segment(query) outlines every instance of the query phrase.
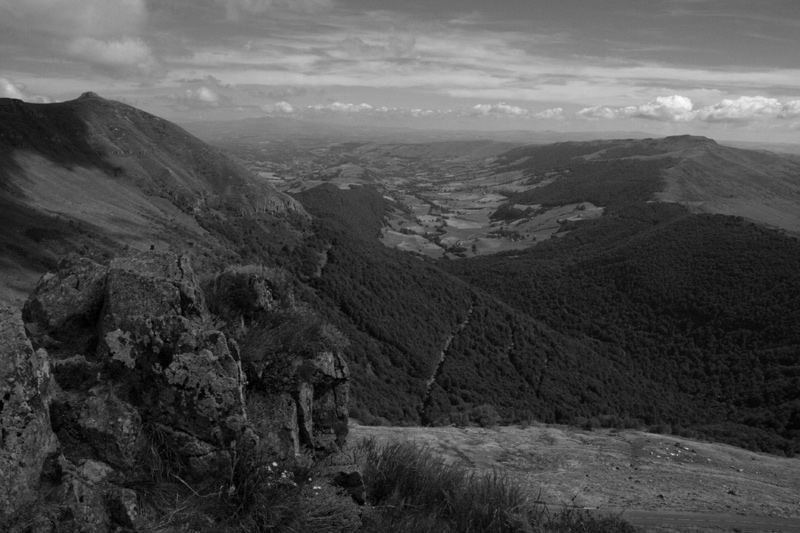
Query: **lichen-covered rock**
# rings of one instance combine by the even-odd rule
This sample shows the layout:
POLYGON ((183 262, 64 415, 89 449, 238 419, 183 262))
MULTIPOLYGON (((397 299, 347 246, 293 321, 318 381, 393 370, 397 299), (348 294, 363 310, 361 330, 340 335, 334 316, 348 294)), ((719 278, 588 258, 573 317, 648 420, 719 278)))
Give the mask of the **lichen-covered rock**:
POLYGON ((109 269, 100 328, 99 353, 118 380, 125 383, 130 397, 145 419, 170 429, 171 444, 184 458, 190 469, 208 470, 212 464, 224 462, 225 451, 241 434, 247 426, 243 392, 244 380, 239 363, 232 355, 227 338, 223 333, 208 328, 208 312, 188 260, 167 253, 152 253, 112 261, 109 269))
POLYGON ((172 402, 161 403, 162 423, 168 422, 174 427, 193 434, 202 440, 220 445, 227 445, 239 435, 247 423, 244 407, 243 380, 238 364, 230 355, 224 335, 214 331, 205 338, 204 347, 195 352, 176 353, 168 367, 160 369, 167 387, 172 402))
POLYGON ((67 358, 78 353, 86 354, 93 348, 96 332, 96 323, 102 306, 106 280, 107 268, 87 258, 72 254, 59 260, 56 272, 46 274, 39 282, 37 286, 24 305, 23 316, 31 341, 35 348, 43 347, 48 349, 51 357, 58 358, 63 353, 67 358))
POLYGON ((111 525, 111 520, 105 505, 103 481, 95 482, 83 476, 80 467, 73 464, 62 456, 59 461, 62 474, 62 482, 51 498, 59 503, 62 526, 68 521, 70 527, 66 530, 84 533, 104 533, 110 531, 111 525))
POLYGON ((59 272, 44 277, 24 308, 25 325, 7 309, 0 312, 2 338, 0 376, 0 420, 4 426, 0 446, 0 514, 0 530, 7 507, 34 500, 39 479, 44 480, 55 523, 68 522, 67 530, 100 532, 119 527, 136 528, 136 495, 125 487, 125 477, 135 473, 138 462, 149 453, 163 451, 163 459, 183 481, 215 490, 221 474, 232 472, 239 452, 254 446, 278 460, 288 460, 306 449, 322 455, 340 450, 346 437, 349 371, 340 354, 340 333, 309 310, 296 305, 285 273, 257 267, 233 268, 214 282, 210 298, 229 326, 211 315, 188 258, 168 253, 151 252, 114 260, 104 266, 76 256, 59 262, 59 272), (265 336, 254 343, 259 358, 246 360, 254 381, 248 385, 241 359, 255 352, 242 335, 255 324, 265 336), (35 352, 35 346, 52 348, 53 381, 44 348, 35 352), (26 341, 25 330, 35 344, 26 341), (250 396, 246 407, 246 385, 250 396))
POLYGON ((16 309, 0 304, 0 523, 17 508, 35 500, 42 468, 47 456, 57 448, 57 440, 51 428, 49 414, 49 405, 52 383, 47 354, 43 349, 35 351, 26 337, 20 312, 16 309))
POLYGON ((102 369, 100 364, 93 361, 89 361, 84 355, 78 354, 73 356, 51 361, 51 370, 56 382, 62 389, 69 390, 88 390, 97 384, 98 377, 102 369))
POLYGON ((136 527, 138 520, 138 503, 136 493, 130 489, 116 487, 106 494, 106 507, 113 522, 125 528, 132 529, 136 527))
POLYGON ((92 390, 82 405, 77 423, 84 441, 92 447, 94 451, 101 460, 121 468, 128 468, 133 465, 142 429, 142 423, 140 414, 134 407, 118 398, 111 389, 101 386, 92 390))
POLYGON ((260 437, 260 445, 263 450, 281 460, 286 460, 300 453, 301 447, 298 419, 298 406, 294 397, 289 392, 267 395, 252 390, 247 400, 248 420, 254 427, 260 437))

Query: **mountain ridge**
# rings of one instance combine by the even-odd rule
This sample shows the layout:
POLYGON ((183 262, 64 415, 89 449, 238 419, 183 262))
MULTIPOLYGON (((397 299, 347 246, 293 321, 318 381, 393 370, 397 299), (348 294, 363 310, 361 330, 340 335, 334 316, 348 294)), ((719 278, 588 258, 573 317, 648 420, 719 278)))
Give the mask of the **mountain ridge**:
POLYGON ((15 231, 2 233, 0 244, 7 250, 0 266, 5 274, 3 292, 7 298, 21 300, 43 270, 54 267, 56 258, 73 249, 113 255, 128 247, 141 250, 157 247, 186 247, 188 242, 205 243, 213 250, 213 237, 201 223, 201 217, 225 218, 251 214, 308 220, 302 206, 217 149, 209 146, 171 122, 88 91, 75 100, 52 104, 31 104, 11 99, 0 99, 0 189, 6 192, 0 199, 0 224, 15 231))

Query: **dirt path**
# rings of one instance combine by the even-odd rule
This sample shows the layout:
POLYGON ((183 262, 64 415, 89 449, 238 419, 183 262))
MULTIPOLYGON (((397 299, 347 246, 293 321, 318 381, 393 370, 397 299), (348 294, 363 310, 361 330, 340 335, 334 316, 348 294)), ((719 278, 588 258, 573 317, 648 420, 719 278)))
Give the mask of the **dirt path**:
MULTIPOLYGON (((367 427, 354 425, 351 429, 351 443, 371 436, 379 441, 411 440, 425 445, 448 460, 465 462, 480 471, 501 468, 530 491, 531 497, 551 505, 572 505, 603 510, 696 513, 733 517, 800 518, 800 460, 783 458, 751 452, 730 446, 629 430, 605 430, 587 431, 561 426, 504 427, 495 429, 467 428, 415 428, 367 427)), ((681 527, 659 531, 695 531, 681 527)))

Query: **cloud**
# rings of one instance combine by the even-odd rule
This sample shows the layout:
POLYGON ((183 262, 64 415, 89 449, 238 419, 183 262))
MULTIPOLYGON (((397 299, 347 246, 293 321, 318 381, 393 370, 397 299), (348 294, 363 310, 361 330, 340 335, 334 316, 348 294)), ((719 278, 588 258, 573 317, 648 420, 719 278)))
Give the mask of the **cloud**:
POLYGON ((782 110, 782 105, 777 99, 760 96, 751 97, 742 96, 735 100, 725 99, 718 103, 700 109, 696 115, 699 120, 707 122, 726 122, 735 123, 748 122, 760 119, 777 117, 782 110))
MULTIPOLYGON (((0 35, 6 34, 17 45, 26 47, 29 52, 37 50, 51 56, 70 59, 87 64, 96 70, 113 77, 134 75, 141 76, 150 76, 159 72, 159 63, 152 49, 142 38, 149 16, 145 0, 0 0, 0 35)), ((4 39, 0 36, 0 44, 4 39)))
POLYGON ((78 37, 111 38, 135 35, 139 34, 147 22, 148 14, 146 0, 0 0, 0 12, 8 24, 21 25, 29 32, 71 39, 78 37))
POLYGON ((132 75, 151 76, 159 70, 159 63, 155 58, 149 46, 139 39, 127 38, 116 40, 102 40, 90 37, 85 37, 72 40, 67 49, 72 57, 87 63, 95 69, 113 77, 122 77, 132 75))
POLYGON ((370 112, 374 110, 373 106, 367 103, 355 104, 349 103, 333 102, 333 103, 325 105, 318 104, 318 105, 306 107, 307 109, 315 111, 341 113, 351 113, 370 112))
POLYGON ((397 58, 409 56, 414 50, 416 43, 416 39, 412 36, 406 36, 390 35, 385 44, 381 43, 367 43, 360 37, 349 36, 340 43, 339 49, 344 52, 346 56, 356 58, 397 58))
POLYGON ((191 108, 214 108, 229 105, 231 102, 231 98, 222 94, 204 85, 197 87, 185 89, 182 93, 170 96, 178 105, 191 108))
POLYGON ((530 109, 499 102, 498 104, 478 104, 472 107, 472 114, 484 116, 527 117, 533 115, 530 109))
POLYGON ((617 112, 622 116, 669 122, 686 122, 695 119, 694 105, 691 99, 678 95, 673 95, 664 97, 660 96, 648 103, 640 106, 630 106, 622 108, 617 112))
POLYGON ((564 119, 564 114, 562 108, 558 107, 559 108, 551 108, 535 114, 536 118, 547 119, 553 119, 560 120, 564 119))
POLYGON ((583 108, 576 113, 577 118, 588 120, 611 120, 619 117, 619 110, 604 106, 595 106, 593 107, 583 108))
POLYGON ((276 103, 262 106, 262 110, 267 113, 272 114, 290 114, 295 112, 295 108, 289 103, 285 101, 281 101, 276 103))
POLYGON ((12 98, 34 103, 50 103, 51 99, 45 96, 33 95, 27 94, 25 90, 26 88, 24 84, 14 82, 13 80, 6 78, 0 78, 0 98, 12 98))
POLYGON ((237 21, 247 16, 259 15, 277 10, 285 10, 306 13, 313 13, 325 10, 331 9, 334 4, 332 0, 215 0, 217 4, 225 7, 226 18, 233 21, 237 21))
POLYGON ((583 108, 575 114, 577 118, 588 120, 611 120, 623 118, 645 119, 666 122, 686 122, 697 121, 715 123, 745 124, 755 121, 779 118, 794 118, 800 116, 800 99, 782 104, 778 99, 762 96, 744 96, 734 99, 725 99, 707 106, 696 108, 691 99, 684 96, 674 95, 661 97, 642 105, 618 107, 598 106, 583 108))
POLYGON ((783 119, 788 119, 800 117, 800 100, 795 100, 786 103, 782 106, 780 111, 777 117, 783 119))

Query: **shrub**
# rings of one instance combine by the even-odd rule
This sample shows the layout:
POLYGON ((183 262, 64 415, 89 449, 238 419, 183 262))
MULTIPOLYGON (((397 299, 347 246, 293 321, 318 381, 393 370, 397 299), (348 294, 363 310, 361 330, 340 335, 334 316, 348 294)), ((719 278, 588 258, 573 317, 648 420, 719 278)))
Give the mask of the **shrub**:
POLYGON ((252 326, 241 342, 242 358, 246 361, 261 361, 278 354, 294 354, 310 358, 323 351, 341 351, 347 347, 348 341, 345 335, 332 325, 325 322, 312 311, 304 308, 292 308, 273 312, 252 326))
POLYGON ((363 442, 357 453, 365 463, 364 474, 368 500, 382 511, 382 515, 370 517, 365 526, 366 531, 406 532, 417 531, 472 533, 505 533, 529 531, 531 524, 538 523, 544 512, 544 508, 531 503, 520 489, 498 472, 483 476, 475 475, 462 465, 445 463, 427 450, 408 443, 390 444, 379 448, 373 440, 363 442))
POLYGON ((496 409, 491 405, 485 404, 474 407, 470 412, 469 415, 470 420, 482 427, 493 427, 497 425, 500 419, 500 416, 496 409))

